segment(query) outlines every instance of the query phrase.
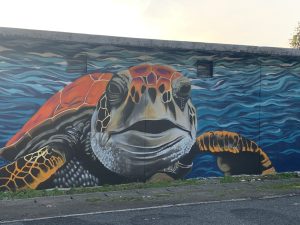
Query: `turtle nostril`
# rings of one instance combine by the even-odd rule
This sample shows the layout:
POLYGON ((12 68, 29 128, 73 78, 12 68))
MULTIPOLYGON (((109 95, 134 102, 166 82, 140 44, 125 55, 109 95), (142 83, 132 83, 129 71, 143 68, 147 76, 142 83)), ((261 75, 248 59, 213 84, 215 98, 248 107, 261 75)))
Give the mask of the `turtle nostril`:
POLYGON ((135 88, 134 85, 131 89, 131 96, 134 96, 135 92, 135 88))
POLYGON ((151 101, 154 103, 156 98, 156 89, 154 88, 149 88, 148 91, 151 101))
POLYGON ((138 93, 137 92, 134 98, 136 104, 137 103, 138 103, 140 99, 140 97, 138 93))
POLYGON ((159 87, 159 90, 162 94, 165 90, 165 85, 163 84, 162 83, 159 87))
POLYGON ((141 89, 141 93, 143 94, 144 93, 146 89, 145 85, 143 85, 141 89))

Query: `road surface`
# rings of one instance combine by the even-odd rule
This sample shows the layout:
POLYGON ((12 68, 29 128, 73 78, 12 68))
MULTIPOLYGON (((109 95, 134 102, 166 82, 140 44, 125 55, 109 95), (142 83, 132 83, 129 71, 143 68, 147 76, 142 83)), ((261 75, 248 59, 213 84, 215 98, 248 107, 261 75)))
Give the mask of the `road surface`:
POLYGON ((300 225, 300 195, 293 196, 283 196, 265 197, 257 199, 241 199, 231 200, 213 201, 193 203, 183 203, 172 205, 164 205, 152 207, 136 208, 96 212, 70 215, 64 216, 55 216, 51 218, 38 218, 26 221, 22 220, 2 222, 3 224, 18 225, 58 225, 97 225, 158 225, 198 225, 202 224, 235 225, 265 224, 272 225, 300 225))

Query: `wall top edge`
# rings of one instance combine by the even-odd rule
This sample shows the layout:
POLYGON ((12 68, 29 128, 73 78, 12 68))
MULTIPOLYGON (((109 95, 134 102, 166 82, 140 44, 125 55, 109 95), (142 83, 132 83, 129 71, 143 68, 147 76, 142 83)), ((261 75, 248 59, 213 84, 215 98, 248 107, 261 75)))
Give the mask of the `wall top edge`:
POLYGON ((60 32, 55 31, 33 30, 28 29, 12 28, 0 27, 0 38, 9 38, 13 37, 17 38, 42 39, 55 41, 78 42, 82 43, 99 44, 114 45, 136 47, 156 48, 189 50, 204 51, 210 51, 225 52, 238 53, 255 54, 277 56, 281 56, 300 57, 300 49, 269 47, 256 46, 240 45, 229 44, 209 43, 198 42, 176 41, 168 40, 148 39, 136 38, 122 37, 98 35, 74 33, 60 32))

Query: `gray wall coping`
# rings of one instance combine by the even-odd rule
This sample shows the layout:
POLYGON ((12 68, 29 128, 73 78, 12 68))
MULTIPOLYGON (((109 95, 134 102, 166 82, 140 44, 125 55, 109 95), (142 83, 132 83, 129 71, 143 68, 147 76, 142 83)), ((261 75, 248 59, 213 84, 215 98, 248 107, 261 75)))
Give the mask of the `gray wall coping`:
POLYGON ((259 54, 264 55, 285 56, 300 57, 300 49, 285 48, 271 47, 266 47, 242 45, 211 43, 196 42, 178 41, 166 40, 148 39, 136 38, 122 37, 98 35, 85 34, 50 31, 34 30, 26 29, 12 28, 0 27, 0 38, 19 38, 42 39, 56 41, 78 42, 83 43, 99 44, 112 45, 136 47, 156 48, 189 50, 204 51, 230 52, 235 53, 259 54))

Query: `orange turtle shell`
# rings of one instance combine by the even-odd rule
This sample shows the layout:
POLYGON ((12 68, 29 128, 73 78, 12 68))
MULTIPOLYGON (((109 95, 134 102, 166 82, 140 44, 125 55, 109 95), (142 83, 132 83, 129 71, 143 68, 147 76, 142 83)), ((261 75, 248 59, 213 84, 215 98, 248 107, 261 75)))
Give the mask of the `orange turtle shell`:
MULTIPOLYGON (((27 136, 31 137, 31 131, 48 121, 53 121, 58 117, 68 112, 75 112, 84 107, 95 107, 99 100, 106 90, 106 87, 113 75, 112 73, 92 73, 81 77, 65 87, 46 101, 46 102, 20 130, 6 143, 6 147, 13 146, 23 139, 23 137, 27 136)), ((129 68, 129 72, 133 80, 145 82, 140 78, 145 77, 147 85, 156 88, 163 82, 171 90, 171 81, 183 75, 168 66, 157 65, 143 64, 129 68)), ((138 86, 143 84, 138 82, 138 86)))
POLYGON ((6 147, 16 144, 27 132, 30 136, 30 131, 48 120, 53 120, 61 114, 67 111, 76 111, 80 108, 85 107, 92 107, 96 106, 99 99, 102 96, 106 89, 107 83, 111 80, 112 74, 110 73, 94 73, 85 75, 76 80, 51 97, 46 102, 21 129, 6 143, 6 147))

